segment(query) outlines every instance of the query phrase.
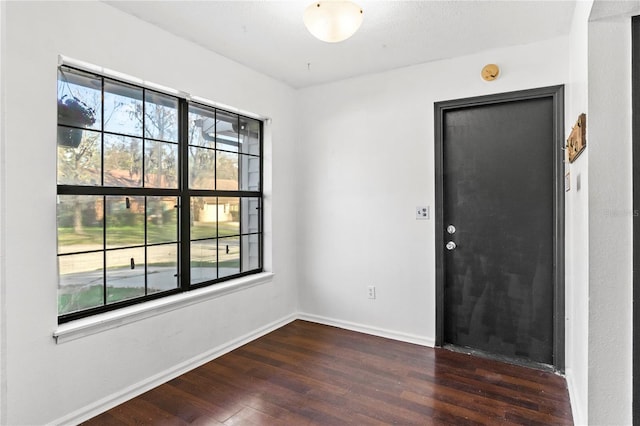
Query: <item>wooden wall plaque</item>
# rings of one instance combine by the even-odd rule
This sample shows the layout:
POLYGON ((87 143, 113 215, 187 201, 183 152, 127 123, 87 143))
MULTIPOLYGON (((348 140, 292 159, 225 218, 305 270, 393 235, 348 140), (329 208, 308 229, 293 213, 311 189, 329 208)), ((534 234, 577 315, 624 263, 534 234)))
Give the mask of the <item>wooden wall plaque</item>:
POLYGON ((586 146, 586 114, 583 113, 579 115, 578 119, 571 132, 567 140, 567 150, 569 162, 573 163, 578 156, 582 153, 586 146))

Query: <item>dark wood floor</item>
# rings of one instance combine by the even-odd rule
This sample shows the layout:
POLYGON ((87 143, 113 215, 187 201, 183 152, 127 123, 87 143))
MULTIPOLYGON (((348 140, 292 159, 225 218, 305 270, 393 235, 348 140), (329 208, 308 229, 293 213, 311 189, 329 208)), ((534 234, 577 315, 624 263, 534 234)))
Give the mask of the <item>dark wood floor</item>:
POLYGON ((554 374, 440 349, 432 349, 303 321, 295 321, 275 331, 94 418, 86 425, 183 425, 340 425, 401 424, 405 425, 450 424, 524 424, 528 425, 573 424, 565 379, 554 374))

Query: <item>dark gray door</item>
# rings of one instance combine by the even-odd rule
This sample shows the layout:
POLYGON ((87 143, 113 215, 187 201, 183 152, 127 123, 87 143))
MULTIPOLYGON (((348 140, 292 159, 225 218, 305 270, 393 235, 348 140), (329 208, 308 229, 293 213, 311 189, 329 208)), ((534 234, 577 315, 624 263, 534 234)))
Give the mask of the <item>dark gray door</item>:
POLYGON ((479 350, 502 356, 553 365, 554 359, 557 273, 555 269, 557 226, 557 143, 556 100, 553 95, 520 98, 514 96, 502 101, 496 99, 443 109, 440 116, 441 196, 439 209, 440 257, 443 283, 442 343, 479 350))

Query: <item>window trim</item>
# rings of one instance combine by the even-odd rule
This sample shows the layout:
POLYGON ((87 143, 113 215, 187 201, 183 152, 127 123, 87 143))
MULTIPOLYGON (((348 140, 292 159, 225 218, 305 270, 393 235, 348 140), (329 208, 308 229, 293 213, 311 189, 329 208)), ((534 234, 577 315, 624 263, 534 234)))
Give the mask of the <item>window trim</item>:
POLYGON ((128 74, 116 71, 87 62, 63 55, 58 55, 58 66, 67 66, 82 71, 100 75, 115 80, 125 83, 131 84, 164 94, 186 99, 190 101, 210 107, 220 109, 250 118, 258 120, 268 124, 272 121, 269 116, 242 109, 218 102, 183 91, 175 89, 135 77, 128 74))
MULTIPOLYGON (((126 187, 98 186, 57 184, 57 195, 136 196, 148 197, 157 196, 174 196, 180 199, 178 214, 178 244, 179 249, 177 261, 179 278, 175 289, 158 292, 74 312, 58 315, 59 328, 54 335, 57 341, 60 335, 59 330, 64 334, 67 329, 61 326, 66 323, 92 319, 104 316, 118 318, 122 315, 113 314, 121 311, 125 317, 131 316, 128 312, 144 312, 148 309, 155 311, 157 306, 172 306, 178 302, 171 302, 172 298, 179 296, 191 301, 190 293, 201 292, 206 295, 214 294, 208 298, 229 293, 228 289, 240 289, 251 286, 254 281, 251 276, 256 276, 257 283, 265 281, 260 277, 265 275, 264 254, 264 201, 264 132, 265 124, 270 122, 269 118, 227 106, 182 92, 69 58, 60 55, 58 69, 65 67, 102 78, 104 94, 104 80, 108 80, 134 86, 143 90, 143 103, 146 92, 168 95, 178 100, 178 185, 178 189, 139 187, 126 187), (239 158, 243 155, 259 159, 259 188, 255 190, 230 190, 190 189, 188 179, 189 172, 188 163, 189 144, 188 139, 190 106, 229 113, 237 117, 239 123, 243 118, 258 121, 260 127, 259 154, 250 154, 237 151, 239 158), (244 236, 258 235, 259 264, 257 268, 227 276, 192 284, 190 278, 191 269, 190 246, 191 242, 190 229, 190 199, 197 196, 214 197, 238 197, 242 204, 242 198, 258 198, 260 211, 258 232, 243 234, 241 222, 237 237, 241 243, 244 236)), ((242 252, 240 249, 240 259, 239 270, 242 271, 242 252)), ((102 139, 106 131, 102 125, 100 131, 102 139)), ((152 140, 143 134, 140 138, 152 140)), ((222 238, 216 233, 216 241, 222 238)), ((145 247, 150 246, 145 240, 145 247)), ((104 162, 104 151, 101 156, 104 162)))

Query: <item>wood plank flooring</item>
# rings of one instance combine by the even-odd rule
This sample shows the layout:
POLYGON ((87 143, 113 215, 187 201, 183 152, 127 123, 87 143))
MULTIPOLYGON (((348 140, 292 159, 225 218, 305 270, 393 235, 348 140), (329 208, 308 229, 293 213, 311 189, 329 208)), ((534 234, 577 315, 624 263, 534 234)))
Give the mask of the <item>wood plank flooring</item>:
POLYGON ((384 425, 390 424, 417 425, 443 424, 462 425, 491 424, 557 425, 573 424, 565 380, 555 374, 471 356, 442 349, 433 349, 298 320, 89 420, 86 425, 384 425))

